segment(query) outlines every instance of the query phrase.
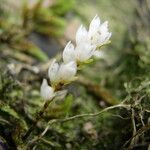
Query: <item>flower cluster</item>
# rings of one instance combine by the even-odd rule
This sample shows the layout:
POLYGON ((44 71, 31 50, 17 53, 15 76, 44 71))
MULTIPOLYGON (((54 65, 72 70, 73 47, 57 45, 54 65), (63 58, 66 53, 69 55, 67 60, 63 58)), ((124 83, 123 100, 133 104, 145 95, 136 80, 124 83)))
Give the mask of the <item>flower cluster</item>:
POLYGON ((57 63, 55 59, 52 62, 50 66, 48 71, 48 75, 50 80, 51 86, 49 86, 46 79, 44 79, 42 84, 41 87, 41 95, 43 99, 48 100, 52 99, 55 95, 55 92, 60 85, 62 85, 67 84, 76 79, 77 68, 80 64, 88 62, 92 57, 96 55, 97 57, 100 53, 99 48, 103 45, 107 44, 108 43, 111 36, 111 34, 108 30, 108 23, 106 20, 105 22, 101 24, 100 21, 99 17, 96 15, 91 22, 88 30, 83 26, 81 25, 78 29, 76 35, 76 41, 75 45, 69 41, 63 51, 63 62, 60 64, 57 63))

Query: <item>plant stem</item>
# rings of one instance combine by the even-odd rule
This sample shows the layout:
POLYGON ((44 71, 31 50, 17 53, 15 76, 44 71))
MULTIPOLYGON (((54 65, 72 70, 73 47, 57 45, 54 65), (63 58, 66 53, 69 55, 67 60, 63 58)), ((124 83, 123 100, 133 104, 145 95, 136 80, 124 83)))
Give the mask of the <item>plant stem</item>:
POLYGON ((95 113, 85 114, 76 115, 74 116, 62 119, 57 119, 51 120, 49 121, 47 126, 41 134, 37 136, 27 144, 29 145, 27 146, 31 145, 37 141, 45 135, 51 125, 58 122, 65 122, 73 120, 78 118, 87 117, 91 117, 98 116, 103 113, 116 108, 122 107, 128 109, 130 109, 130 105, 122 104, 123 103, 116 105, 108 107, 100 111, 95 113))
POLYGON ((22 138, 23 141, 27 140, 27 139, 33 131, 34 131, 35 127, 41 118, 42 118, 45 111, 48 107, 49 105, 53 100, 53 99, 46 101, 44 105, 40 111, 37 115, 35 120, 31 126, 22 138))

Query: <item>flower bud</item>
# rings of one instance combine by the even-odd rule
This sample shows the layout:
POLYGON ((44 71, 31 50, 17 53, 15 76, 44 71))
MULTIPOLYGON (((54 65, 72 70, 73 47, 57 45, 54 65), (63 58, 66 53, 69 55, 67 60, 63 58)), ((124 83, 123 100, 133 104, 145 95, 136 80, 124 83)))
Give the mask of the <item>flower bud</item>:
POLYGON ((53 98, 55 94, 54 93, 54 89, 48 85, 46 78, 45 80, 44 78, 41 86, 41 90, 40 90, 42 98, 45 100, 49 100, 53 98))
POLYGON ((59 65, 60 64, 56 63, 56 59, 54 59, 51 64, 48 70, 48 74, 51 84, 53 85, 58 82, 58 75, 59 65))

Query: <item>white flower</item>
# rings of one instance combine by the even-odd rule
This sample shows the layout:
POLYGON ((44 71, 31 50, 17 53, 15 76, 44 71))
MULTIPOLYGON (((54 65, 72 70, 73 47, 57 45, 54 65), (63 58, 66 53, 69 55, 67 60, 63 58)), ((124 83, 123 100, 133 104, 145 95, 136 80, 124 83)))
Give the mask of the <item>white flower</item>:
POLYGON ((71 61, 74 61, 78 63, 85 62, 91 58, 96 47, 92 45, 88 42, 81 42, 81 44, 79 40, 78 43, 76 47, 74 48, 73 44, 70 42, 67 44, 63 52, 63 60, 66 64, 67 63, 71 61))
POLYGON ((65 84, 75 79, 75 77, 77 70, 76 62, 72 61, 71 61, 67 63, 63 63, 59 65, 60 64, 56 63, 56 59, 54 59, 54 60, 51 64, 49 68, 48 73, 52 86, 56 86, 57 84, 61 83, 65 84))
POLYGON ((40 91, 41 93, 42 98, 45 100, 49 100, 53 98, 55 94, 54 93, 54 89, 48 85, 47 81, 48 80, 44 79, 43 80, 40 91))
POLYGON ((95 45, 97 46, 95 47, 99 47, 105 44, 109 41, 110 36, 111 38, 111 34, 108 30, 108 21, 103 22, 105 23, 100 24, 100 20, 98 16, 96 15, 92 21, 91 22, 89 28, 88 36, 91 41, 92 44, 95 45))
POLYGON ((61 83, 67 83, 75 79, 75 77, 77 70, 77 66, 75 61, 73 61, 66 63, 67 64, 63 63, 61 64, 59 69, 58 72, 58 76, 61 83))
POLYGON ((108 23, 107 21, 102 24, 100 24, 100 20, 97 14, 91 22, 89 27, 89 31, 87 31, 85 27, 81 25, 78 29, 76 35, 76 47, 70 42, 69 41, 65 48, 63 52, 63 61, 66 63, 72 61, 76 61, 77 63, 77 64, 88 61, 92 56, 98 54, 99 56, 98 52, 94 52, 97 48, 107 43, 108 42, 110 37, 111 37, 111 33, 108 30, 108 23))
POLYGON ((111 37, 111 33, 108 30, 108 23, 107 21, 101 24, 100 21, 99 16, 98 18, 97 14, 91 22, 89 27, 89 31, 87 31, 85 27, 81 25, 78 29, 76 35, 76 46, 74 46, 71 42, 71 41, 67 43, 66 47, 64 48, 63 55, 63 63, 59 64, 56 61, 56 59, 53 60, 48 70, 48 74, 51 84, 51 86, 49 86, 46 79, 43 79, 43 82, 41 86, 41 96, 46 100, 52 99, 57 93, 55 92, 54 94, 54 91, 59 89, 59 86, 66 84, 76 79, 75 74, 76 76, 77 70, 77 64, 88 62, 91 57, 94 56, 102 58, 104 57, 104 53, 98 51, 98 48, 108 42, 110 37, 111 37))
POLYGON ((76 61, 80 63, 81 62, 85 62, 89 60, 92 56, 94 51, 95 51, 95 46, 94 46, 89 43, 82 43, 78 45, 77 45, 75 49, 75 55, 76 61))

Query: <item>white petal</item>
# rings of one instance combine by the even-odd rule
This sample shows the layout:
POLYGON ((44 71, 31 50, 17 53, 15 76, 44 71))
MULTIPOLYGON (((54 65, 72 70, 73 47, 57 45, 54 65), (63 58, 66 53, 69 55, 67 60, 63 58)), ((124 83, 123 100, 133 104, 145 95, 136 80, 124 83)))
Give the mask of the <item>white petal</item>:
POLYGON ((111 33, 107 32, 108 33, 102 34, 101 38, 102 36, 101 41, 100 43, 99 41, 99 46, 101 46, 107 43, 109 40, 111 36, 111 33))
POLYGON ((100 29, 101 32, 108 32, 108 21, 105 21, 105 22, 101 24, 100 29))
POLYGON ((86 41, 88 37, 88 33, 85 27, 81 25, 78 29, 76 35, 76 44, 78 44, 86 41))
POLYGON ((89 28, 89 35, 91 35, 95 33, 98 29, 100 25, 100 20, 98 16, 96 15, 91 22, 89 28))
POLYGON ((108 33, 101 33, 101 35, 98 42, 97 41, 97 46, 101 46, 107 43, 109 40, 111 36, 111 33, 107 32, 108 33))
POLYGON ((108 33, 106 38, 105 40, 106 44, 109 40, 112 34, 113 33, 108 33))
POLYGON ((111 34, 108 30, 108 21, 106 21, 100 26, 99 30, 100 34, 100 36, 99 40, 100 38, 99 42, 99 46, 103 45, 103 44, 107 43, 111 36, 111 34))
POLYGON ((59 78, 60 82, 68 82, 73 80, 76 74, 77 70, 77 66, 75 62, 73 61, 70 62, 66 64, 64 64, 64 63, 60 65, 59 71, 58 75, 59 73, 59 78))
POLYGON ((91 43, 97 46, 98 47, 104 45, 102 44, 106 44, 111 36, 111 33, 109 33, 108 28, 108 21, 106 21, 102 24, 101 24, 97 30, 97 32, 96 30, 94 34, 94 32, 88 35, 89 36, 91 36, 89 38, 91 39, 91 43))
POLYGON ((76 58, 77 61, 80 62, 84 62, 91 58, 91 56, 92 56, 95 49, 95 46, 90 44, 91 43, 85 43, 78 45, 75 50, 76 58))
POLYGON ((64 47, 63 56, 63 60, 65 63, 75 60, 74 49, 74 45, 70 42, 72 41, 68 42, 65 48, 64 47))
POLYGON ((48 85, 46 78, 45 80, 44 78, 41 86, 41 90, 40 90, 42 98, 45 100, 49 100, 53 98, 54 96, 54 89, 48 85))
POLYGON ((57 75, 59 67, 59 65, 60 64, 56 63, 56 59, 54 59, 51 64, 48 70, 48 75, 50 80, 52 84, 55 82, 57 82, 58 78, 57 80, 57 75))
POLYGON ((97 50, 92 54, 97 58, 105 58, 105 53, 103 51, 99 51, 97 50))

